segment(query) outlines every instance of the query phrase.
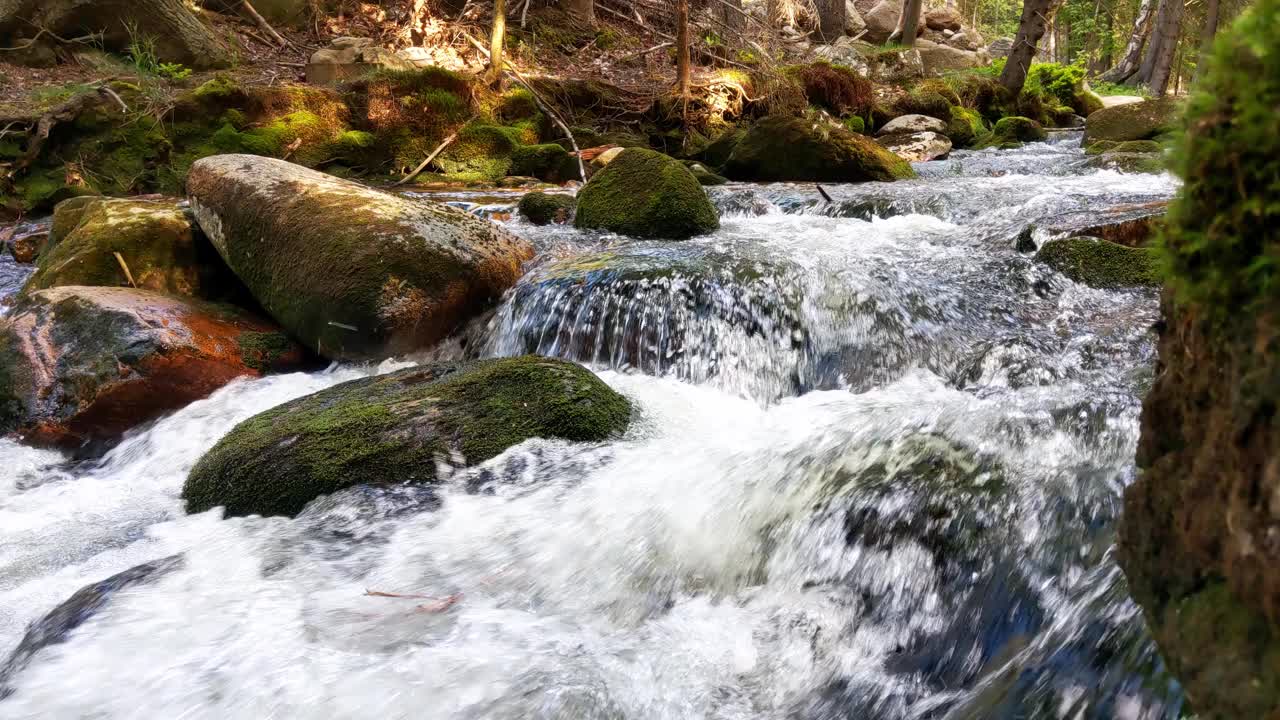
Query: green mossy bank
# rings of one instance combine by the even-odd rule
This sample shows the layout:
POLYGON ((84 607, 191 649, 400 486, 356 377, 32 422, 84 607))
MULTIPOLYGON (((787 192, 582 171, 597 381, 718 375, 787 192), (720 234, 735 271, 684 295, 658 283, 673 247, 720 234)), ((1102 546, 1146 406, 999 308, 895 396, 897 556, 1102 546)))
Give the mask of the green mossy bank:
POLYGON ((575 225, 580 228, 605 230, 639 238, 685 239, 710 232, 719 227, 719 217, 697 178, 683 163, 657 152, 640 148, 627 148, 617 155, 584 186, 578 195, 575 225))
MULTIPOLYGON (((1185 689, 1194 715, 1209 720, 1280 717, 1280 545, 1275 541, 1280 514, 1280 278, 1280 135, 1276 131, 1276 109, 1280 107, 1280 58, 1275 43, 1280 34, 1280 0, 1259 0, 1233 26, 1220 30, 1204 77, 1189 100, 1171 155, 1172 169, 1185 180, 1168 212, 1159 247, 1166 283, 1156 379, 1144 402, 1137 458, 1139 476, 1126 490, 1117 556, 1169 668, 1185 689)), ((1131 140, 1168 126, 1169 120, 1158 118, 1117 139, 1131 140)))
POLYGON ((423 483, 435 480, 438 461, 453 462, 460 455, 466 465, 478 464, 529 438, 556 438, 579 442, 599 442, 623 434, 630 420, 631 404, 583 367, 562 360, 529 356, 515 358, 420 366, 385 375, 348 382, 290 402, 242 422, 212 448, 191 471, 182 492, 189 513, 222 506, 228 515, 295 515, 314 498, 359 484, 423 483))
POLYGON ((437 342, 475 314, 490 307, 520 276, 523 263, 534 255, 531 244, 499 227, 450 206, 390 194, 279 160, 247 155, 225 155, 201 159, 191 169, 188 183, 192 206, 200 225, 225 262, 273 319, 319 355, 333 359, 376 359, 409 352, 437 342))
POLYGON ((531 192, 523 195, 518 205, 518 209, 522 217, 536 225, 545 225, 553 223, 567 223, 573 219, 577 201, 574 196, 558 193, 531 192))
POLYGON ((814 181, 837 182, 890 181, 916 177, 910 164, 879 145, 873 139, 807 118, 776 116, 768 116, 752 126, 734 148, 724 168, 725 175, 733 180, 756 181, 814 181))

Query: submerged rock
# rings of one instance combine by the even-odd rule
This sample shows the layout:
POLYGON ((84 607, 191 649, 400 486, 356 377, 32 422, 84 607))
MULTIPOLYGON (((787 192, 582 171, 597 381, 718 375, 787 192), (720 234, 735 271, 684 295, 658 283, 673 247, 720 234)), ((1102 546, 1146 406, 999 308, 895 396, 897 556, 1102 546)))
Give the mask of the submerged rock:
POLYGON ((212 298, 228 289, 228 285, 236 283, 189 213, 173 200, 79 198, 61 203, 55 209, 53 230, 49 244, 41 254, 37 269, 23 289, 27 293, 53 287, 73 285, 98 286, 130 286, 182 296, 212 298))
POLYGON ((1280 61, 1274 41, 1280 33, 1280 0, 1260 0, 1220 34, 1204 76, 1188 102, 1184 136, 1175 139, 1174 168, 1185 182, 1169 208, 1162 244, 1169 285, 1164 301, 1155 381, 1144 401, 1135 481, 1126 488, 1117 554, 1131 590, 1172 673, 1184 687, 1195 716, 1213 720, 1280 717, 1280 433, 1280 215, 1280 137, 1275 130, 1275 109, 1280 101, 1280 61))
POLYGON ((553 223, 565 224, 573 220, 577 200, 574 196, 557 193, 531 192, 523 196, 518 205, 520 215, 530 222, 536 225, 545 225, 553 223))
POLYGON ((242 422, 209 451, 191 471, 182 492, 192 514, 223 505, 228 515, 296 515, 312 499, 355 485, 429 482, 437 479, 437 462, 480 463, 531 437, 558 438, 573 441, 602 441, 622 433, 630 421, 630 403, 585 368, 562 360, 529 356, 458 364, 423 365, 380 376, 351 381, 290 402, 242 422))
POLYGON ((683 163, 655 151, 638 148, 626 148, 619 153, 579 191, 575 225, 580 228, 601 229, 635 237, 648 238, 683 239, 709 232, 719 227, 719 217, 698 180, 683 163))
POLYGON ((68 446, 113 439, 133 427, 198 400, 234 379, 297 366, 304 361, 304 350, 274 325, 227 306, 187 300, 139 289, 68 286, 34 292, 19 302, 12 315, 0 322, 0 432, 20 431, 35 443, 68 446))
POLYGON ((533 255, 532 245, 495 225, 445 205, 393 195, 275 159, 243 155, 225 155, 202 159, 192 167, 188 183, 196 218, 218 252, 266 310, 293 335, 322 356, 334 359, 375 359, 411 351, 438 341, 473 315, 490 307, 518 278, 524 261, 533 255))
POLYGON ((181 567, 184 561, 181 555, 175 555, 139 565, 82 588, 39 620, 30 625, 18 645, 0 668, 0 701, 13 693, 12 679, 25 668, 36 654, 47 647, 65 642, 73 631, 96 615, 110 600, 115 593, 126 588, 155 581, 181 567))
POLYGON ((814 181, 837 182, 887 181, 916 177, 908 162, 879 145, 872 139, 840 128, 802 118, 771 116, 758 121, 736 146, 725 167, 725 174, 732 179, 754 181, 814 181))
POLYGON ((1084 139, 1085 146, 1097 140, 1121 142, 1153 139, 1157 136, 1175 129, 1182 104, 1178 98, 1166 97, 1104 108, 1088 115, 1084 139))
POLYGON ((1108 288, 1155 285, 1160 282, 1154 255, 1150 249, 1128 247, 1101 239, 1084 237, 1074 237, 1047 241, 1035 255, 1037 261, 1047 264, 1073 280, 1093 287, 1108 288))

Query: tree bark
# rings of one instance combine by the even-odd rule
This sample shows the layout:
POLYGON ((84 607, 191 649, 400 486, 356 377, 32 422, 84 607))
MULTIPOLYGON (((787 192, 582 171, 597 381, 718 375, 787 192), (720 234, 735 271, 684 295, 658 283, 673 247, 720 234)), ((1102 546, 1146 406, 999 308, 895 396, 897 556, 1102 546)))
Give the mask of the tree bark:
POLYGON ((489 68, 487 74, 488 85, 496 87, 501 83, 504 63, 503 56, 505 46, 506 0, 494 0, 494 11, 490 41, 490 47, 489 68))
POLYGON ((1010 92, 1015 95, 1021 92, 1031 63, 1037 51, 1037 45, 1044 34, 1050 19, 1055 11, 1055 0, 1025 0, 1017 34, 1000 78, 1000 83, 1010 92))
POLYGON ((823 41, 830 43, 844 36, 846 20, 846 7, 845 0, 815 0, 815 6, 817 10, 819 23, 818 34, 823 41))
POLYGON ((65 38, 101 33, 102 45, 107 50, 124 50, 134 39, 146 39, 154 42, 157 60, 180 63, 199 69, 229 66, 232 59, 229 49, 188 9, 183 0, 11 0, 0 4, 0 39, 12 45, 13 38, 20 36, 32 37, 40 28, 65 38))
POLYGON ((1160 0, 1149 44, 1137 77, 1138 82, 1144 85, 1158 98, 1166 93, 1178 44, 1184 7, 1183 0, 1160 0))
POLYGON ((594 0, 568 0, 568 7, 571 14, 581 20, 592 25, 596 24, 595 7, 594 0))
POLYGON ((1199 54, 1197 58, 1194 78, 1197 82, 1203 75, 1207 59, 1211 53, 1219 22, 1220 13, 1219 0, 1207 0, 1205 22, 1203 27, 1199 54))
POLYGON ((1100 80, 1108 82, 1121 83, 1128 81, 1139 70, 1144 48, 1149 37, 1156 4, 1155 0, 1142 0, 1135 21, 1134 31, 1127 44, 1124 52, 1116 66, 1100 76, 1100 80))
POLYGON ((888 39, 888 43, 899 43, 907 47, 914 47, 919 25, 919 21, 922 10, 923 0, 904 0, 903 8, 898 25, 893 34, 888 39))
POLYGON ((689 34, 689 17, 688 0, 677 0, 677 53, 678 75, 677 81, 678 91, 683 103, 687 110, 691 80, 691 68, 689 34))

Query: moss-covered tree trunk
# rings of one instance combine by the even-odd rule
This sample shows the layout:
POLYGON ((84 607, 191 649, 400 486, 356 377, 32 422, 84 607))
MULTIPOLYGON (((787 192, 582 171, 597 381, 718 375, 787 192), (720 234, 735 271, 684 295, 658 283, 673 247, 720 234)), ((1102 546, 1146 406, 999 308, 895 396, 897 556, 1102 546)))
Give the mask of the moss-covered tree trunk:
POLYGON ((1018 31, 1000 79, 1001 84, 1015 95, 1021 92, 1031 63, 1037 51, 1037 44, 1043 36, 1056 7, 1055 0, 1025 0, 1018 31))
POLYGON ((147 42, 153 46, 157 61, 181 63, 196 68, 224 67, 231 64, 232 56, 225 44, 180 0, 0 0, 0 40, 11 46, 15 38, 33 37, 43 29, 42 40, 54 41, 52 34, 63 38, 100 35, 104 48, 123 51, 132 42, 147 42))

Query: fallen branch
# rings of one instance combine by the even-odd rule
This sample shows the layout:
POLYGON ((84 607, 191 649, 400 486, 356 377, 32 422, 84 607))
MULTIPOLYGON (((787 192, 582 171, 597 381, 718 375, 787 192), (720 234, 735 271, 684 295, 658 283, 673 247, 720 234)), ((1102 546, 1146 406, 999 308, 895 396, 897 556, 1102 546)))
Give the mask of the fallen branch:
POLYGON ((418 594, 400 594, 366 590, 364 596, 398 599, 429 599, 435 602, 421 604, 416 607, 418 611, 433 613, 442 612, 460 601, 464 596, 460 593, 453 594, 442 598, 418 594))
POLYGON ((130 270, 120 252, 114 252, 113 254, 124 273, 127 280, 132 287, 136 289, 138 287, 132 275, 130 270))
MULTIPOLYGON (((580 173, 580 179, 585 182, 587 176, 581 156, 581 150, 578 146, 572 132, 568 126, 522 75, 514 67, 504 61, 502 71, 511 74, 513 79, 528 90, 538 105, 564 132, 568 138, 578 162, 580 173)), ((462 30, 462 35, 488 59, 490 51, 468 33, 462 30)))
POLYGON ((409 174, 398 182, 394 183, 392 187, 397 187, 405 184, 411 181, 427 168, 430 163, 449 145, 456 139, 460 131, 455 131, 436 147, 434 151, 424 160, 409 174))
POLYGON ((675 43, 672 42, 665 42, 649 48, 620 56, 615 60, 619 61, 636 57, 643 56, 655 51, 670 47, 675 43))
POLYGON ((276 41, 279 46, 286 47, 292 44, 277 32, 258 12, 248 0, 242 0, 240 6, 243 11, 252 19, 263 32, 276 41))

